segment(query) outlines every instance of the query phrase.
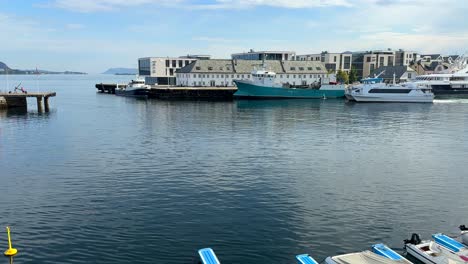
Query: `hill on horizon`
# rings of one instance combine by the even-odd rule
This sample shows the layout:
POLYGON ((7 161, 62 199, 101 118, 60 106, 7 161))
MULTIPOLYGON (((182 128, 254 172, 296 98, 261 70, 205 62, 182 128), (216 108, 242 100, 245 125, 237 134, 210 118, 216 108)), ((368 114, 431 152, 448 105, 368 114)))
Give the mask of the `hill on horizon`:
POLYGON ((11 70, 11 68, 10 68, 4 63, 0 61, 0 70, 3 71, 8 70, 6 69, 11 70))
POLYGON ((138 71, 137 69, 131 68, 111 68, 102 73, 105 74, 121 74, 136 75, 138 71))
POLYGON ((67 71, 59 71, 61 72, 36 69, 23 70, 17 69, 13 69, 9 67, 4 63, 0 61, 0 74, 4 75, 5 74, 9 74, 13 75, 17 74, 21 75, 26 74, 87 74, 83 72, 67 71))

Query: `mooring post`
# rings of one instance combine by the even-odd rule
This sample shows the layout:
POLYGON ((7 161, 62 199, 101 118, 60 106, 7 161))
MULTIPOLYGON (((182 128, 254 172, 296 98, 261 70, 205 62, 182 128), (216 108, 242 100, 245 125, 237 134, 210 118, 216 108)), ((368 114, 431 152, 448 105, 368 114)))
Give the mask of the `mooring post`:
POLYGON ((42 97, 40 96, 35 97, 37 98, 37 104, 38 112, 42 112, 42 97))
POLYGON ((45 97, 44 98, 44 106, 45 112, 49 112, 49 97, 47 96, 45 97))

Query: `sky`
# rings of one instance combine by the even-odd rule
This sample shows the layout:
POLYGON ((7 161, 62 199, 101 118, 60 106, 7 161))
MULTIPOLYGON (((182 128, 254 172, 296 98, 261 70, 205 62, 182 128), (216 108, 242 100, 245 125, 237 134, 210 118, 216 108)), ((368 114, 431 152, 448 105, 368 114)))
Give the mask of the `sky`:
POLYGON ((424 53, 460 54, 468 52, 468 0, 167 0, 0 0, 0 60, 12 68, 25 69, 68 70, 99 73, 113 67, 124 67, 137 68, 137 58, 150 56, 175 57, 191 54, 208 54, 215 58, 230 58, 230 54, 253 50, 290 50, 300 54, 314 54, 323 51, 336 52, 378 49, 406 49, 424 53))

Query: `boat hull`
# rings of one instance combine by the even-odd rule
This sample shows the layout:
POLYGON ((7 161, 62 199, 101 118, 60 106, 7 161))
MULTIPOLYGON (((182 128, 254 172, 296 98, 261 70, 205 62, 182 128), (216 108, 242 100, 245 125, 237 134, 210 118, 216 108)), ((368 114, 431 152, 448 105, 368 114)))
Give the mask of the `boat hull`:
POLYGON ((448 84, 444 85, 440 84, 436 84, 438 85, 432 84, 431 87, 434 94, 437 98, 448 98, 455 97, 468 98, 468 87, 466 88, 455 88, 448 84))
POLYGON ((402 96, 394 95, 382 97, 378 96, 362 95, 352 95, 353 99, 358 102, 392 102, 425 103, 432 103, 434 97, 432 96, 416 96, 400 95, 402 96))
POLYGON ((133 97, 142 98, 147 98, 149 95, 149 89, 134 89, 130 90, 120 89, 116 89, 115 92, 116 95, 121 96, 133 97))
POLYGON ((344 85, 322 85, 321 89, 310 89, 294 88, 272 87, 255 85, 247 82, 235 81, 238 89, 234 96, 240 98, 272 98, 277 99, 281 98, 296 99, 311 99, 334 98, 340 98, 344 97, 344 85), (331 89, 327 89, 328 86, 331 89))

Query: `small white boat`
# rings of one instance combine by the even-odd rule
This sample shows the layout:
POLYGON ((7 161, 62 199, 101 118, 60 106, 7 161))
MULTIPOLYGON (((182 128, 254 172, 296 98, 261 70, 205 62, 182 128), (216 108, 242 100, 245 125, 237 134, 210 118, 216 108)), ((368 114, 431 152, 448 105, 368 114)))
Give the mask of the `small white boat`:
POLYGON ((150 85, 146 85, 144 79, 137 77, 136 79, 131 81, 126 87, 122 88, 117 87, 115 90, 115 94, 121 96, 126 96, 143 98, 147 98, 151 89, 150 85))
POLYGON ((405 240, 405 246, 407 253, 411 255, 426 264, 468 264, 468 249, 461 243, 443 234, 434 234, 433 237, 434 241, 429 240, 421 241, 421 240, 418 234, 412 234, 411 240, 405 240))
POLYGON ((460 225, 461 235, 462 242, 466 245, 468 245, 468 227, 467 227, 464 225, 460 225))
MULTIPOLYGON (((371 251, 367 250, 362 252, 352 253, 334 256, 326 258, 325 263, 330 264, 393 264, 397 263, 406 264, 412 264, 412 263, 400 255, 383 244, 377 244, 372 246, 371 251)), ((296 258, 300 264, 319 264, 310 255, 306 254, 296 256, 296 258)))
POLYGON ((358 102, 408 102, 429 103, 433 103, 434 95, 428 85, 420 83, 389 84, 369 82, 364 79, 362 84, 352 88, 348 95, 358 102))

